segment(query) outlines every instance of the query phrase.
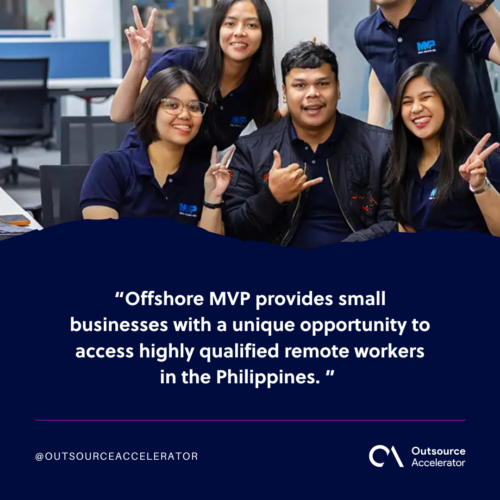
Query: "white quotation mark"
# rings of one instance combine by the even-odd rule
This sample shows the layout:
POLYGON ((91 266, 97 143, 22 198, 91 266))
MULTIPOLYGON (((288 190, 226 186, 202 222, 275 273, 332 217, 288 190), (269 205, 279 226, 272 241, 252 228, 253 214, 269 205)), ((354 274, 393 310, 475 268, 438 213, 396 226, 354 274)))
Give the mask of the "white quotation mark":
POLYGON ((334 374, 334 370, 327 370, 326 375, 329 376, 333 376, 334 374))
POLYGON ((116 298, 123 298, 124 296, 124 292, 116 292, 115 297, 116 298))
POLYGON ((42 461, 43 459, 43 455, 42 453, 38 453, 37 455, 36 453, 36 460, 38 461, 42 461))

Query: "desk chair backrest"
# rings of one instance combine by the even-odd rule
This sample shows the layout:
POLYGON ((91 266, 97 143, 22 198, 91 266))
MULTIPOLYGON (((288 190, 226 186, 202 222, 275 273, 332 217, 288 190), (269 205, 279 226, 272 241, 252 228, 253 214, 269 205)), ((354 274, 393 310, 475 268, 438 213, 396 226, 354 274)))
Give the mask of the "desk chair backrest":
POLYGON ((8 137, 31 136, 44 136, 50 134, 51 126, 47 103, 48 99, 47 83, 49 63, 49 59, 45 58, 39 59, 22 59, 11 58, 7 59, 0 59, 0 136, 8 137))
POLYGON ((40 178, 42 209, 42 219, 44 227, 48 227, 66 222, 70 222, 83 219, 79 206, 80 194, 83 183, 90 169, 90 165, 42 165, 40 168, 40 178))
POLYGON ((119 149, 120 145, 133 124, 129 123, 113 123, 109 117, 100 116, 98 117, 89 116, 84 117, 63 117, 61 124, 61 162, 64 164, 81 164, 92 163, 99 154, 109 151, 119 149))

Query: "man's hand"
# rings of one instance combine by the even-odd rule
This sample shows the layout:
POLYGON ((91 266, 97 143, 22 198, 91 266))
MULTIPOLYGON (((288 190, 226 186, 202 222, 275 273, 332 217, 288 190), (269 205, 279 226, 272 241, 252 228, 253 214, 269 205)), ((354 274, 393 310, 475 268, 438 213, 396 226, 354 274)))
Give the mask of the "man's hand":
POLYGON ((303 169, 296 163, 292 164, 286 168, 282 168, 281 163, 281 158, 278 152, 274 150, 274 163, 269 173, 269 188, 275 199, 281 204, 291 201, 297 197, 302 191, 323 181, 322 177, 308 181, 303 169))
POLYGON ((130 51, 132 56, 132 60, 136 62, 149 62, 152 55, 152 51, 153 29, 157 10, 153 9, 150 18, 146 27, 143 26, 142 21, 136 6, 133 7, 133 12, 136 25, 136 28, 131 26, 125 30, 125 33, 129 42, 130 51))

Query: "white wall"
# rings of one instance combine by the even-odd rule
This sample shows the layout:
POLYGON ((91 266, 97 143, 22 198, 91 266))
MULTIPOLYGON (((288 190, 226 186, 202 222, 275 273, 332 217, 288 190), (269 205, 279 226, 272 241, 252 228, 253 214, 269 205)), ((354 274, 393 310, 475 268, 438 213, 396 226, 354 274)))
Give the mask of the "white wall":
POLYGON ((46 20, 47 16, 49 12, 54 12, 55 9, 54 0, 29 0, 26 2, 27 18, 28 24, 27 29, 38 30, 45 30, 46 20))
POLYGON ((339 108, 342 112, 363 120, 367 118, 367 80, 369 72, 369 66, 357 48, 354 37, 354 30, 359 21, 370 14, 370 0, 330 0, 329 18, 329 46, 336 53, 339 64, 339 75, 341 83, 342 98, 339 102, 339 108))
MULTIPOLYGON (((92 40, 111 40, 111 77, 118 78, 122 77, 122 59, 120 13, 120 0, 61 0, 63 13, 63 23, 62 27, 65 39, 92 40)), ((81 99, 74 97, 66 97, 62 107, 63 115, 81 116, 85 114, 85 102, 81 99)), ((92 104, 92 115, 110 115, 111 97, 104 104, 92 104)))
POLYGON ((310 40, 314 37, 319 41, 328 44, 329 40, 329 20, 328 16, 329 4, 329 0, 266 0, 269 6, 273 17, 273 21, 275 42, 275 52, 276 74, 278 86, 281 90, 281 83, 282 79, 281 74, 280 63, 282 58, 288 50, 301 41, 310 40))
POLYGON ((275 35, 275 52, 277 84, 281 89, 281 77, 280 62, 285 53, 297 43, 304 40, 309 40, 316 36, 317 40, 327 44, 336 53, 339 63, 339 74, 341 82, 342 98, 339 102, 339 109, 343 112, 364 120, 367 115, 367 76, 370 68, 357 49, 354 39, 354 30, 358 22, 369 14, 370 6, 370 0, 266 0, 272 12, 275 35))

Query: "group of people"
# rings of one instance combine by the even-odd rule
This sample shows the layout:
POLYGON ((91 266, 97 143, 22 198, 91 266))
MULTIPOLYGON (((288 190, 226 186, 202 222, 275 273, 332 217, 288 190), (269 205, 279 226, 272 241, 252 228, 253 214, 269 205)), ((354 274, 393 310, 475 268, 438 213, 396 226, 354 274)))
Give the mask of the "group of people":
POLYGON ((337 58, 330 48, 314 41, 302 42, 290 50, 281 61, 285 107, 279 109, 274 69, 272 17, 265 0, 218 0, 208 33, 207 48, 181 47, 169 50, 151 69, 153 14, 145 27, 135 7, 136 26, 126 30, 133 62, 113 100, 111 118, 115 121, 134 121, 136 127, 129 133, 120 150, 101 154, 94 162, 82 189, 81 206, 85 220, 130 217, 165 217, 245 240, 263 241, 307 250, 333 243, 370 240, 393 231, 463 230, 500 236, 500 156, 499 152, 500 126, 485 60, 500 63, 500 14, 489 0, 374 0, 381 8, 359 24, 354 35, 359 49, 371 65, 368 124, 341 113, 336 108, 341 95, 337 58), (258 129, 250 135, 239 136, 252 120, 258 129), (385 129, 392 104, 392 132, 385 129), (221 159, 217 151, 227 150, 221 159))

